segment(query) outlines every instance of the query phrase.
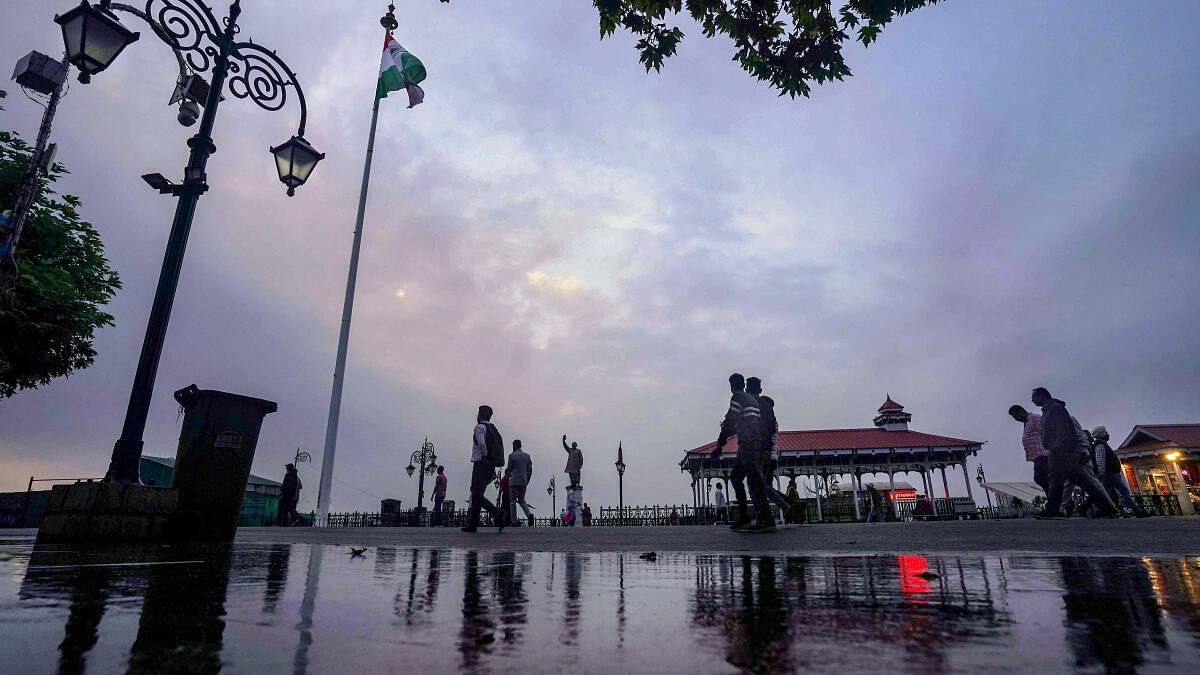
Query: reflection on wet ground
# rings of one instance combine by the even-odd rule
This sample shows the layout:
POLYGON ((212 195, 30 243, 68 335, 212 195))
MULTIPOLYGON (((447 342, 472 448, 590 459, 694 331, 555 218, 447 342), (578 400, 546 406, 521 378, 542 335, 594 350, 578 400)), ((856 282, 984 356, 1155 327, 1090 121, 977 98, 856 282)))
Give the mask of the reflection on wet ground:
POLYGON ((154 547, 45 552, 15 544, 0 546, 0 672, 317 672, 776 672, 803 671, 922 672, 1200 672, 1200 558, 1170 558, 891 555, 839 557, 660 554, 653 561, 631 553, 520 553, 381 547, 353 559, 345 548, 302 544, 238 544, 231 547, 154 547))

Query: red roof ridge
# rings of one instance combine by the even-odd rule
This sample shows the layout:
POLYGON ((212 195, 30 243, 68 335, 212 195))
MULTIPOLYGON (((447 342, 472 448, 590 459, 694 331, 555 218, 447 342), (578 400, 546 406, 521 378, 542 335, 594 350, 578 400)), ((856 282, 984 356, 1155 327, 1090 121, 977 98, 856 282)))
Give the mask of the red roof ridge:
POLYGON ((789 430, 787 431, 781 430, 777 433, 811 433, 818 432, 822 433, 835 432, 850 432, 875 431, 879 429, 878 427, 860 427, 856 428, 839 428, 817 429, 808 429, 789 430))
POLYGON ((1134 427, 1149 428, 1162 428, 1166 427, 1170 428, 1187 427, 1200 427, 1200 422, 1195 423, 1183 423, 1161 424, 1138 424, 1134 427))

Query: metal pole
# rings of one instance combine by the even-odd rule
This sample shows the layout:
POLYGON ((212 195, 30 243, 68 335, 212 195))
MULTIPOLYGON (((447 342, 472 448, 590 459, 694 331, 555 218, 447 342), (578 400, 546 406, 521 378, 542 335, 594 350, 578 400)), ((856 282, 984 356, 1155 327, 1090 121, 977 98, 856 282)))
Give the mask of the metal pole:
POLYGON ((426 459, 423 452, 420 459, 420 470, 421 474, 419 478, 419 486, 418 503, 417 508, 421 509, 423 505, 424 483, 424 479, 426 463, 426 459))
MULTIPOLYGON (((60 85, 52 92, 43 114, 33 152, 22 179, 21 185, 17 200, 13 208, 13 213, 10 225, 11 231, 6 249, 5 260, 0 260, 0 281, 11 272, 15 282, 16 272, 15 254, 27 215, 36 197, 39 168, 49 139, 52 124, 64 85, 60 85), (11 261, 11 266, 3 263, 11 261)), ((69 65, 65 55, 61 63, 69 76, 69 65)))
POLYGON ((216 151, 211 135, 229 66, 229 58, 234 43, 240 6, 236 1, 230 8, 225 30, 222 34, 213 70, 213 78, 198 132, 188 142, 191 152, 184 176, 136 372, 121 436, 115 445, 105 481, 126 484, 141 484, 139 467, 143 444, 143 436, 153 392, 158 367, 168 326, 186 247, 199 197, 208 189, 205 179, 206 160, 216 151))
POLYGON ((362 178, 345 296, 326 433, 317 507, 318 517, 324 517, 328 512, 331 495, 332 474, 335 457, 338 428, 348 346, 366 202, 369 185, 380 98, 376 97, 373 105, 371 122, 362 178))
POLYGON ((623 471, 619 475, 619 524, 623 526, 624 524, 623 490, 623 471))

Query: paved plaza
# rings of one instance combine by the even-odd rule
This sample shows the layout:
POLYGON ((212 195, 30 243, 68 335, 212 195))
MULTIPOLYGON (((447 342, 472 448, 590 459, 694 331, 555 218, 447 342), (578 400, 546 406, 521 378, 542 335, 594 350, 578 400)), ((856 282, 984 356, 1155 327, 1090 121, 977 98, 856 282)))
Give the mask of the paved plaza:
POLYGON ((453 528, 241 528, 238 533, 238 542, 379 545, 523 551, 626 552, 665 551, 841 554, 975 552, 1024 552, 1071 555, 1200 555, 1200 518, 1180 517, 1154 519, 1038 521, 1032 519, 911 523, 792 525, 769 534, 738 534, 722 526, 668 527, 515 528, 498 534, 491 527, 470 535, 453 528))
POLYGON ((0 672, 259 673, 602 673, 870 672, 935 673, 1197 672, 1200 668, 1200 518, 1157 518, 1134 521, 1006 521, 793 526, 771 535, 739 535, 718 527, 538 528, 467 535, 452 529, 363 528, 329 529, 242 528, 233 545, 34 547, 32 530, 0 530, 0 621, 5 637, 0 672))

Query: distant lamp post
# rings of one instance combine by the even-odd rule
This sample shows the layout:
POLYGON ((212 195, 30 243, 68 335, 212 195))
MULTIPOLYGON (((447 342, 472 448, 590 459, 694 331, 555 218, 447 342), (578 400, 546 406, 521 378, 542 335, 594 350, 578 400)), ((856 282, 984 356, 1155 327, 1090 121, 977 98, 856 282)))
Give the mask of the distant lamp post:
POLYGON ((200 122, 196 133, 188 141, 189 157, 179 184, 157 174, 147 174, 142 178, 159 192, 178 199, 120 437, 114 447, 105 481, 123 484, 140 484, 139 468, 144 433, 155 382, 187 244, 199 197, 209 189, 206 179, 207 160, 216 150, 212 135, 218 106, 226 95, 250 100, 267 111, 279 111, 293 95, 299 106, 299 122, 294 136, 271 150, 289 196, 308 179, 322 156, 304 138, 307 113, 305 98, 294 72, 274 51, 252 41, 238 41, 240 0, 232 0, 226 17, 220 20, 202 0, 147 0, 140 9, 131 5, 102 0, 96 5, 84 0, 79 5, 54 19, 62 28, 67 62, 79 68, 81 83, 107 68, 140 35, 123 26, 113 14, 115 10, 141 19, 172 51, 180 71, 173 103, 180 102, 178 119, 185 127, 200 122))
POLYGON ((994 510, 994 508, 990 496, 990 491, 986 486, 986 476, 983 465, 980 463, 977 468, 976 477, 977 481, 983 489, 988 503, 989 510, 994 510))
POLYGON ((619 524, 623 526, 624 522, 623 495, 623 476, 627 465, 623 462, 623 444, 619 442, 618 453, 618 457, 615 464, 619 480, 619 524))
POLYGON ((319 161, 326 156, 322 153, 317 152, 309 142, 301 136, 293 136, 290 140, 278 146, 269 149, 275 158, 280 181, 288 188, 287 192, 288 196, 294 196, 295 189, 305 183, 319 161))
POLYGON ((39 175, 50 175, 53 165, 57 146, 49 143, 50 132, 66 79, 69 67, 66 60, 57 61, 34 50, 18 61, 13 77, 20 86, 48 96, 38 133, 29 162, 21 179, 20 186, 7 227, 0 227, 0 288, 4 287, 10 279, 15 280, 19 275, 16 252, 24 224, 36 198, 39 175))
POLYGON ((61 26, 68 62, 80 71, 78 79, 82 83, 88 83, 93 75, 106 69, 125 47, 139 39, 139 33, 127 29, 110 11, 110 0, 103 0, 99 7, 92 6, 87 0, 83 0, 80 5, 61 15, 56 15, 54 21, 61 26))
POLYGON ((552 497, 552 506, 551 517, 554 521, 558 525, 557 516, 552 512, 556 511, 556 485, 555 478, 551 477, 546 490, 547 494, 552 497))
POLYGON ((405 468, 406 472, 410 478, 418 471, 416 464, 420 464, 419 479, 419 487, 417 509, 423 509, 424 480, 427 473, 433 473, 427 469, 435 470, 437 458, 434 444, 426 437, 420 449, 414 451, 410 457, 410 462, 405 468))

